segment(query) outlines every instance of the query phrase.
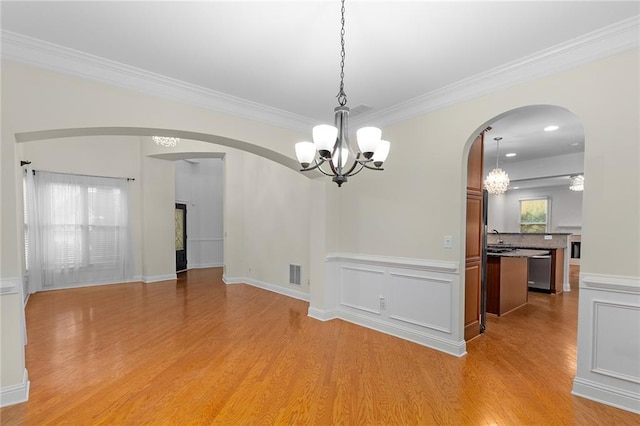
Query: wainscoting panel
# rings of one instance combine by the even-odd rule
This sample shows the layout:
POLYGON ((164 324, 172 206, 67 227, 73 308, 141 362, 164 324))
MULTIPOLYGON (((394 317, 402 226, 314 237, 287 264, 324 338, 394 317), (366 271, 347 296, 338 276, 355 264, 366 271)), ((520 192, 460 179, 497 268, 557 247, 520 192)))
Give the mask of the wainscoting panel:
POLYGON ((640 306, 629 306, 600 302, 594 302, 594 324, 593 331, 594 351, 592 371, 596 373, 640 384, 640 345, 634 346, 628 343, 640 337, 640 306), (618 330, 613 334, 611 330, 618 330))
POLYGON ((413 325, 446 333, 451 333, 451 314, 452 280, 403 274, 391 273, 389 281, 390 285, 388 291, 388 304, 389 318, 413 325))
POLYGON ((321 312, 310 311, 309 315, 319 319, 339 318, 457 356, 466 354, 466 346, 461 332, 459 298, 460 277, 458 262, 430 261, 339 253, 327 257, 325 290, 328 300, 327 309, 321 312))
POLYGON ((383 291, 383 277, 385 271, 343 266, 341 269, 341 282, 340 293, 341 297, 340 304, 346 307, 380 315, 381 311, 381 298, 383 291))
POLYGON ((580 274, 580 286, 578 352, 577 374, 574 381, 572 394, 635 412, 640 414, 640 278, 580 274))

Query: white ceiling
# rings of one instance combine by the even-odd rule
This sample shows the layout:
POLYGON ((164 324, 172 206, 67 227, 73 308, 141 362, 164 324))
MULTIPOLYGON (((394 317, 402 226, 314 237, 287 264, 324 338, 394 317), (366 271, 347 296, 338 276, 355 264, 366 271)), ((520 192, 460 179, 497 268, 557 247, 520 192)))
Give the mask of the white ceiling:
MULTIPOLYGON (((201 1, 193 2, 111 1, 3 1, 1 5, 1 29, 97 56, 307 118, 315 122, 332 122, 339 80, 340 40, 340 1, 201 1)), ((346 5, 346 35, 345 88, 350 108, 366 106, 363 119, 469 78, 543 51, 594 31, 640 14, 640 1, 586 1, 363 1, 347 0, 346 5)), ((525 115, 508 117, 491 125, 494 129, 488 137, 504 136, 501 150, 518 149, 518 160, 575 152, 574 142, 583 143, 582 128, 576 118, 561 111, 538 110, 525 115), (562 129, 540 139, 538 129, 552 121, 562 129)), ((487 159, 496 155, 488 150, 487 159)))

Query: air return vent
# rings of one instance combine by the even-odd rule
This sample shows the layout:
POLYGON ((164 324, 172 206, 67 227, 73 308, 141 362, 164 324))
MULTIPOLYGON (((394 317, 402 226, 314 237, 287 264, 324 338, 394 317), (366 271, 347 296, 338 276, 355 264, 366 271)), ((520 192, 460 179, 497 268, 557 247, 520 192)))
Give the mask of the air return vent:
POLYGON ((300 285, 301 283, 301 266, 299 265, 290 264, 289 271, 289 277, 290 275, 289 281, 291 284, 300 285))

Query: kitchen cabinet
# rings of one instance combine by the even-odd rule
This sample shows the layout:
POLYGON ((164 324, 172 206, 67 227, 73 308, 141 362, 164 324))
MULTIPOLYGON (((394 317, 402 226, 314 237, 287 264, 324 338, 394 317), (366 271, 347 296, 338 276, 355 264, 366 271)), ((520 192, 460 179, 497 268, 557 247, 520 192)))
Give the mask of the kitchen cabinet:
POLYGON ((527 257, 515 257, 495 256, 489 255, 487 259, 487 312, 501 316, 527 303, 528 297, 527 272, 527 257))
POLYGON ((475 140, 470 149, 468 160, 467 175, 466 208, 466 242, 465 265, 465 280, 464 335, 466 341, 480 334, 481 320, 481 297, 482 269, 483 225, 482 219, 483 205, 483 132, 475 140))

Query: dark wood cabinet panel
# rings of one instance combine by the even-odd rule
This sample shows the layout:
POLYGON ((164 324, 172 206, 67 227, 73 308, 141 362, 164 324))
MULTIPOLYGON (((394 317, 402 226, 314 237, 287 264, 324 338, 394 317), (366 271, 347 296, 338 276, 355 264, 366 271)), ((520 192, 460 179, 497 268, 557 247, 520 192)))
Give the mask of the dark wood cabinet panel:
POLYGON ((483 155, 484 151, 483 144, 483 135, 481 134, 475 140, 471 147, 468 159, 467 182, 467 191, 473 191, 481 194, 483 189, 483 155))
POLYGON ((481 285, 482 270, 480 261, 467 263, 465 270, 465 317, 464 338, 467 340, 478 335, 480 328, 480 298, 481 294, 479 290, 481 285))
POLYGON ((565 261, 564 257, 565 249, 563 248, 559 248, 551 250, 551 279, 550 281, 551 285, 550 287, 551 293, 557 294, 563 292, 564 274, 564 265, 565 261))
POLYGON ((499 316, 511 311, 527 303, 528 298, 527 277, 527 257, 509 257, 489 256, 487 260, 487 295, 486 308, 488 313, 495 314, 499 316))
POLYGON ((482 267, 482 245, 483 225, 482 221, 483 201, 482 195, 483 175, 483 133, 475 139, 470 149, 468 160, 466 202, 466 236, 465 275, 465 316, 464 339, 468 340, 480 334, 482 267))
POLYGON ((466 217, 466 262, 480 260, 482 253, 482 201, 483 203, 482 196, 470 195, 468 193, 466 203, 467 212, 466 217))

